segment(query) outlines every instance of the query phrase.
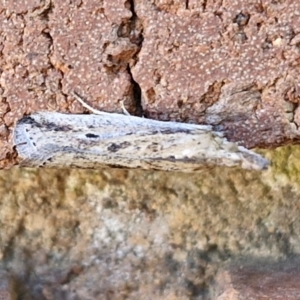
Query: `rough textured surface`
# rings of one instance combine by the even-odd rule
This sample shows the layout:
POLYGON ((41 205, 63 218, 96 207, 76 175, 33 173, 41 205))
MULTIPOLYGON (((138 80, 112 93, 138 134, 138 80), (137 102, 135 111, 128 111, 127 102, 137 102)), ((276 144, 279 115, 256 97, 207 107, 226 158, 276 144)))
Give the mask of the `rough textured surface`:
POLYGON ((300 152, 298 147, 287 147, 266 155, 274 162, 271 170, 264 173, 223 169, 214 169, 197 175, 173 173, 114 170, 90 171, 76 170, 14 169, 0 172, 0 269, 6 272, 4 291, 10 281, 15 284, 15 290, 19 299, 127 299, 212 299, 210 292, 219 269, 226 263, 241 257, 249 257, 254 261, 259 260, 288 261, 291 257, 300 255, 300 236, 299 199, 300 195, 299 172, 299 162, 300 152))
MULTIPOLYGON (((11 139, 15 122, 26 114, 42 110, 78 113, 85 110, 68 95, 74 89, 84 96, 94 107, 108 111, 121 111, 119 101, 123 99, 131 114, 143 107, 146 116, 163 120, 208 123, 225 132, 230 139, 249 147, 257 146, 270 147, 299 140, 300 119, 299 98, 299 51, 300 35, 299 0, 275 1, 220 1, 172 0, 130 1, 90 0, 86 1, 38 0, 19 1, 2 0, 0 6, 0 167, 8 167, 16 161, 11 139)), ((238 257, 265 258, 284 261, 300 254, 299 183, 299 149, 288 147, 274 151, 269 157, 273 161, 272 169, 263 174, 215 168, 200 175, 170 174, 113 170, 85 171, 63 170, 13 170, 0 172, 0 297, 6 299, 211 299, 210 290, 220 266, 238 257)))
POLYGON ((293 112, 299 101, 299 60, 300 56, 299 45, 299 17, 300 5, 299 1, 245 1, 241 0, 229 1, 169 1, 137 1, 136 8, 137 14, 142 21, 144 41, 137 64, 133 67, 132 74, 141 87, 143 96, 143 103, 148 115, 153 118, 211 124, 220 130, 225 131, 228 137, 249 147, 258 146, 272 146, 299 135, 296 129, 298 125, 294 120, 293 112))
POLYGON ((82 107, 76 102, 72 103, 67 95, 75 88, 91 100, 91 104, 108 111, 121 111, 118 101, 122 100, 132 109, 134 100, 132 80, 127 68, 129 61, 137 51, 139 40, 134 31, 130 29, 132 13, 129 5, 125 0, 113 1, 83 1, 31 1, 25 4, 11 0, 0 3, 0 42, 2 55, 0 60, 1 74, 0 82, 1 90, 1 105, 0 109, 2 122, 0 129, 0 133, 2 137, 0 145, 0 157, 3 166, 9 164, 4 158, 11 158, 12 153, 11 134, 14 123, 24 115, 37 111, 46 110, 77 113, 83 111, 82 107))
POLYGON ((43 110, 78 113, 84 109, 69 96, 72 90, 78 91, 95 107, 108 111, 121 111, 119 101, 123 100, 131 113, 140 113, 141 105, 147 117, 164 120, 211 124, 219 131, 224 131, 228 138, 247 147, 271 147, 299 141, 299 82, 300 34, 299 1, 294 0, 280 1, 245 1, 241 0, 229 1, 185 1, 99 0, 79 1, 45 0, 25 2, 7 0, 0 2, 0 167, 10 167, 15 161, 16 154, 12 148, 12 132, 15 122, 25 114, 43 110))
POLYGON ((16 283, 8 272, 6 272, 3 270, 1 270, 0 273, 0 300, 16 300, 17 298, 16 287, 16 283))

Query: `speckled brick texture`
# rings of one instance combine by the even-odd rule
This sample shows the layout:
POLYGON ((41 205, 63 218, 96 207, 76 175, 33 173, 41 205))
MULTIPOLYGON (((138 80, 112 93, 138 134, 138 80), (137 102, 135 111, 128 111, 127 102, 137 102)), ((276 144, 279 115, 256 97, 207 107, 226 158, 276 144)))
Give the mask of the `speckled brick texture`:
POLYGON ((83 108, 69 95, 74 89, 81 94, 96 108, 107 111, 121 112, 120 100, 123 100, 128 110, 133 114, 142 107, 146 117, 163 120, 173 120, 184 122, 212 124, 216 130, 223 131, 228 138, 247 147, 272 147, 298 141, 300 135, 298 129, 300 118, 299 102, 300 20, 300 2, 296 0, 278 1, 238 0, 234 1, 130 0, 110 0, 66 1, 59 0, 21 1, 5 0, 0 5, 0 167, 9 167, 18 161, 12 143, 12 134, 15 122, 26 114, 43 110, 76 113, 84 112, 83 108))
POLYGON ((217 300, 234 300, 265 299, 288 300, 297 300, 300 298, 299 281, 299 259, 290 259, 290 261, 285 261, 284 263, 260 261, 244 264, 240 262, 236 263, 231 263, 231 266, 219 270, 215 278, 215 284, 212 288, 212 299, 217 300))
POLYGON ((128 68, 129 62, 138 50, 140 41, 138 32, 132 29, 133 17, 129 3, 124 0, 112 1, 100 1, 96 0, 82 1, 11 1, 3 1, 0 5, 0 43, 1 51, 0 66, 1 70, 0 87, 1 96, 0 113, 0 168, 13 164, 12 133, 15 122, 26 114, 43 110, 77 113, 83 112, 83 108, 69 96, 71 90, 76 90, 90 100, 90 104, 107 111, 121 111, 119 101, 123 100, 129 111, 135 104, 133 84, 128 68))
POLYGON ((297 138, 299 134, 297 129, 300 120, 295 120, 293 113, 299 102, 299 66, 300 52, 299 43, 300 1, 168 1, 137 1, 136 8, 137 14, 142 21, 144 40, 137 64, 133 67, 132 74, 141 87, 143 96, 143 104, 149 117, 170 120, 213 124, 217 130, 225 131, 228 137, 249 147, 260 146, 273 146, 282 144, 288 139, 297 138))

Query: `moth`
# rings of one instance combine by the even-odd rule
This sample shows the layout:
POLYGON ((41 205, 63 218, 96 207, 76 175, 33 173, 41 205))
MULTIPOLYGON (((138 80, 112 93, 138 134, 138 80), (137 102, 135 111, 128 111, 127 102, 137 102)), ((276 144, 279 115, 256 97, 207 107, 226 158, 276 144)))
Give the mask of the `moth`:
POLYGON ((263 170, 267 168, 269 164, 268 160, 254 152, 227 140, 221 132, 212 131, 212 126, 160 121, 114 113, 101 112, 94 110, 85 103, 78 99, 86 107, 98 114, 66 114, 55 112, 40 112, 24 117, 16 123, 14 134, 14 143, 20 159, 20 166, 29 167, 76 168, 90 168, 97 169, 106 167, 188 172, 198 172, 208 167, 221 166, 233 167, 239 166, 245 169, 263 170))

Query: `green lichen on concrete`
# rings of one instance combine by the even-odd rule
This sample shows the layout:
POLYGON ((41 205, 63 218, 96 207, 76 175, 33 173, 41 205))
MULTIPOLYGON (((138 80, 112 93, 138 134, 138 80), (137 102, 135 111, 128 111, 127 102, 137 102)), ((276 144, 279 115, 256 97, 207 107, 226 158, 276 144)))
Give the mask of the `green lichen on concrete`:
POLYGON ((74 266, 78 266, 79 273, 68 284, 68 290, 85 290, 86 282, 95 281, 95 289, 85 293, 105 293, 108 280, 112 288, 120 294, 126 290, 131 295, 138 292, 138 285, 159 300, 157 293, 174 293, 185 295, 189 293, 186 283, 187 279, 204 291, 223 262, 241 256, 278 259, 300 254, 300 186, 298 182, 300 147, 289 146, 270 151, 255 150, 270 159, 272 164, 268 171, 247 171, 236 168, 215 168, 195 174, 116 169, 94 170, 13 169, 0 172, 0 260, 23 278, 24 284, 31 282, 32 290, 41 283, 36 278, 50 278, 54 283, 58 274, 72 274, 74 266), (24 275, 29 268, 33 269, 32 274, 24 275), (83 275, 79 272, 82 264, 85 270, 83 275))
POLYGON ((276 177, 278 181, 279 177, 285 184, 295 185, 300 187, 300 146, 296 145, 290 145, 288 146, 280 147, 274 150, 264 151, 265 155, 271 162, 271 166, 270 171, 272 175, 271 176, 275 179, 276 177))

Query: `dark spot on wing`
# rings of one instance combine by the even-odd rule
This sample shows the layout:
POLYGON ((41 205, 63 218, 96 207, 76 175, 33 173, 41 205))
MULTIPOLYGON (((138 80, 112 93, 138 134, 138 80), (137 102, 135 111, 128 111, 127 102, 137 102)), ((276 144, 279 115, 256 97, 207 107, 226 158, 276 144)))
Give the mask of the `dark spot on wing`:
MULTIPOLYGON (((66 132, 71 130, 72 128, 72 126, 65 126, 67 125, 63 126, 59 126, 55 124, 54 125, 54 126, 48 129, 51 129, 55 131, 59 131, 66 132)), ((53 124, 48 123, 51 125, 53 124)))
POLYGON ((164 134, 170 134, 179 133, 183 133, 190 134, 191 131, 189 129, 175 128, 173 129, 162 129, 160 132, 164 134))
MULTIPOLYGON (((40 123, 36 122, 31 116, 27 116, 23 117, 20 121, 19 119, 18 124, 27 124, 37 127, 43 127, 40 123)), ((27 129, 26 129, 27 131, 29 130, 27 129)))
MULTIPOLYGON (((63 125, 65 126, 60 126, 52 122, 44 121, 46 120, 41 120, 41 122, 37 122, 34 118, 34 117, 29 116, 25 116, 17 123, 20 124, 27 124, 37 128, 42 128, 46 130, 61 131, 68 131, 73 128, 71 126, 63 125)), ((28 129, 25 130, 28 132, 28 129)))
POLYGON ((156 142, 152 142, 152 143, 148 145, 147 149, 151 150, 153 152, 158 152, 162 147, 162 145, 156 142))
POLYGON ((118 144, 116 143, 112 143, 107 149, 111 152, 116 152, 120 150, 121 149, 125 149, 131 145, 131 143, 127 142, 123 142, 118 144))
POLYGON ((99 136, 100 135, 96 135, 91 133, 87 133, 86 136, 88 138, 98 138, 99 136))

